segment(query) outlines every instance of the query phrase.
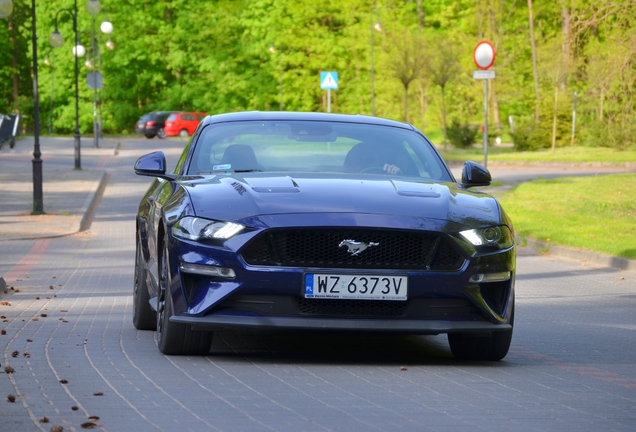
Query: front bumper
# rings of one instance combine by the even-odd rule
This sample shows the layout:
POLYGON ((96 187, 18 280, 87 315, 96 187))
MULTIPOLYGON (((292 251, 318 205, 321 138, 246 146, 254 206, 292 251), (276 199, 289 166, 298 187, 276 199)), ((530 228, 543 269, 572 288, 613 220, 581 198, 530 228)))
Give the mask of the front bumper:
POLYGON ((468 321, 420 320, 359 319, 335 318, 276 317, 266 316, 245 316, 210 315, 201 317, 172 316, 169 321, 192 325, 194 329, 203 330, 234 330, 238 329, 287 330, 311 330, 322 331, 335 330, 339 331, 376 332, 433 335, 442 333, 463 332, 474 332, 479 333, 509 330, 513 327, 509 324, 496 324, 485 321, 474 322, 468 321))
POLYGON ((308 268, 248 265, 236 251, 246 242, 239 237, 253 235, 248 232, 235 237, 223 247, 215 247, 173 238, 174 252, 171 256, 173 315, 169 320, 208 330, 233 329, 280 329, 362 331, 422 334, 433 334, 459 332, 488 332, 509 330, 514 296, 515 268, 516 256, 514 247, 490 253, 465 256, 462 266, 454 271, 353 269, 308 268), (316 299, 305 299, 303 279, 305 273, 357 273, 406 274, 408 278, 408 302, 389 301, 393 304, 404 303, 404 308, 385 307, 375 300, 359 300, 365 304, 343 311, 340 305, 350 305, 352 300, 335 300, 338 304, 323 308, 318 307, 308 311, 304 306, 317 304, 316 299), (180 272, 180 262, 231 269, 236 275, 232 278, 211 277, 201 274, 180 272), (485 283, 471 282, 472 275, 502 273, 510 273, 510 280, 485 283))

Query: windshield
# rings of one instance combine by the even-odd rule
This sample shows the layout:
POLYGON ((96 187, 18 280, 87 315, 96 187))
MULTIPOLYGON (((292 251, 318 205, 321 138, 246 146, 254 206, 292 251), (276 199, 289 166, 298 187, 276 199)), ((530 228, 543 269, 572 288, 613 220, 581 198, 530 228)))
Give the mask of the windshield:
POLYGON ((414 131, 394 127, 349 123, 306 121, 254 121, 216 124, 206 127, 197 142, 186 174, 192 175, 210 173, 237 172, 305 173, 372 174, 397 175, 432 180, 451 181, 450 175, 433 148, 427 141, 414 131))

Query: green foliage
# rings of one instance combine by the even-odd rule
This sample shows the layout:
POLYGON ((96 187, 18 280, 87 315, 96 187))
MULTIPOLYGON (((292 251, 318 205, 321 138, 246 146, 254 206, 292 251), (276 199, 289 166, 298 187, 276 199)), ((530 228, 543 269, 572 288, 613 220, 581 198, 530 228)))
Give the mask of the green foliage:
MULTIPOLYGON (((547 114, 538 121, 530 120, 517 126, 514 134, 512 134, 514 144, 516 149, 520 151, 533 151, 539 149, 551 148, 554 123, 553 113, 547 114)), ((571 144, 571 113, 567 111, 567 106, 561 104, 557 113, 556 124, 556 137, 555 146, 559 147, 571 144)))
POLYGON ((631 117, 619 120, 623 121, 605 121, 591 120, 589 124, 585 127, 583 135, 587 145, 594 146, 614 148, 618 150, 625 150, 631 148, 636 148, 636 118, 631 117))
MULTIPOLYGON (((409 121, 422 130, 442 130, 445 116, 476 124, 482 124, 483 100, 482 82, 472 79, 474 45, 481 39, 491 40, 497 49, 496 77, 489 85, 490 124, 494 124, 496 113, 503 122, 511 114, 519 125, 518 140, 523 148, 541 148, 550 145, 554 88, 559 84, 559 143, 567 143, 573 91, 578 91, 580 141, 623 147, 633 145, 636 92, 636 55, 632 47, 636 36, 636 3, 611 0, 578 0, 571 2, 534 2, 535 29, 539 63, 540 126, 526 131, 523 126, 534 118, 535 94, 526 2, 456 0, 372 2, 368 0, 316 0, 308 3, 291 0, 234 0, 134 2, 127 0, 105 0, 100 1, 114 27, 111 37, 117 47, 112 52, 105 49, 106 35, 95 41, 100 49, 104 88, 101 93, 104 129, 108 134, 132 130, 139 115, 152 110, 198 110, 214 114, 233 110, 279 110, 279 78, 282 74, 284 110, 327 111, 326 92, 319 89, 319 71, 334 70, 339 72, 339 90, 332 92, 332 112, 371 114, 371 36, 374 44, 375 110, 378 116, 409 121), (414 55, 406 60, 427 59, 427 68, 405 87, 407 73, 396 79, 396 56, 400 52, 414 55), (568 41, 563 40, 563 7, 567 7, 573 23, 568 41), (428 43, 414 45, 401 35, 411 35, 428 43), (371 30, 376 18, 381 22, 382 31, 371 30), (443 112, 442 86, 443 82, 446 116, 443 112), (569 55, 561 47, 572 47, 569 55), (402 49, 412 44, 412 52, 402 49)), ((62 48, 51 49, 48 44, 58 10, 72 7, 70 0, 37 1, 40 110, 43 121, 53 118, 53 133, 72 133, 75 126, 74 59, 70 51, 74 40, 71 16, 65 12, 58 14, 57 26, 67 41, 62 48), (53 61, 53 68, 42 65, 47 53, 53 61)), ((0 112, 21 111, 32 123, 32 67, 30 1, 15 0, 12 20, 0 20, 0 112)), ((83 134, 92 132, 94 93, 86 87, 86 71, 81 60, 79 64, 79 95, 80 129, 83 134)), ((81 44, 90 46, 91 18, 82 2, 78 2, 77 18, 81 44)), ((95 16, 97 34, 105 13, 95 16)))
POLYGON ((512 135, 515 148, 519 151, 533 151, 538 149, 550 147, 551 139, 551 127, 545 122, 538 122, 530 121, 517 127, 515 133, 512 135))
POLYGON ((457 148, 468 148, 477 142, 477 135, 480 129, 478 125, 463 124, 453 121, 451 125, 447 129, 447 135, 448 139, 453 146, 457 148))

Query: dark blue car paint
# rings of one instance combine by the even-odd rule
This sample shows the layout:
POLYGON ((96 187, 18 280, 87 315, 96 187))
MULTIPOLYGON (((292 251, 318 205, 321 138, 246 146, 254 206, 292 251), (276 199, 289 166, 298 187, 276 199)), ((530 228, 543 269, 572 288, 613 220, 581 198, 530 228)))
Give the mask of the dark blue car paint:
MULTIPOLYGON (((500 225, 512 226, 509 219, 496 200, 487 194, 470 191, 456 182, 438 183, 392 179, 382 176, 352 174, 333 179, 327 175, 300 173, 273 174, 243 173, 222 175, 178 176, 186 172, 189 161, 187 153, 174 174, 154 181, 140 203, 137 219, 139 238, 147 271, 147 282, 152 298, 157 292, 157 267, 163 236, 168 236, 170 248, 169 262, 172 274, 170 292, 176 313, 170 320, 216 328, 241 326, 237 317, 215 316, 214 306, 233 293, 301 296, 303 271, 318 271, 322 269, 278 268, 261 268, 247 265, 235 252, 249 239, 266 228, 320 226, 390 227, 395 229, 436 231, 452 235, 463 229, 500 225), (178 220, 189 215, 239 222, 249 229, 217 246, 174 238, 170 230, 178 220), (237 276, 235 281, 201 281, 196 295, 187 303, 179 267, 180 262, 199 264, 212 264, 233 269, 237 276)), ((483 314, 483 323, 474 323, 466 328, 471 331, 500 330, 508 328, 514 294, 515 259, 514 248, 471 258, 467 253, 464 266, 457 272, 409 272, 409 298, 468 298, 483 314), (483 272, 511 271, 512 275, 506 308, 502 317, 495 314, 465 289, 472 274, 483 272)), ((285 114, 285 120, 294 119, 377 124, 419 131, 408 125, 387 120, 354 116, 340 116, 336 119, 324 114, 292 114, 285 114)), ((243 113, 209 117, 202 122, 187 147, 195 144, 204 128, 227 121, 266 120, 277 119, 276 115, 268 113, 243 113)), ((417 323, 387 324, 386 330, 432 333, 460 330, 462 325, 446 327, 436 322, 418 327, 417 323)), ((325 319, 299 318, 296 328, 323 328, 332 326, 319 324, 325 319)), ((263 325, 263 320, 246 316, 245 326, 263 325)), ((383 274, 404 274, 404 271, 384 270, 383 274)), ((378 324, 367 319, 369 330, 378 324)), ((451 320, 461 321, 462 317, 452 317, 451 320)))

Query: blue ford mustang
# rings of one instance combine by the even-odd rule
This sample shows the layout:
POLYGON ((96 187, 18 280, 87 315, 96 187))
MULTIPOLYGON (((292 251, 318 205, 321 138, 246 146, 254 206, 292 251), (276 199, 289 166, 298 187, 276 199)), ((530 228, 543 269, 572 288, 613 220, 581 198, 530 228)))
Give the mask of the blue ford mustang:
POLYGON ((249 112, 211 116, 203 120, 189 141, 172 172, 168 172, 162 151, 143 156, 135 163, 136 174, 156 177, 139 204, 136 222, 136 256, 133 322, 137 329, 156 330, 159 350, 165 354, 208 354, 214 331, 229 329, 356 331, 419 334, 447 333, 452 354, 460 359, 499 360, 506 356, 511 342, 514 317, 515 244, 512 223, 495 198, 468 188, 489 185, 492 177, 484 167, 470 161, 464 165, 461 182, 457 182, 433 145, 418 130, 407 124, 372 117, 310 113, 249 112))

